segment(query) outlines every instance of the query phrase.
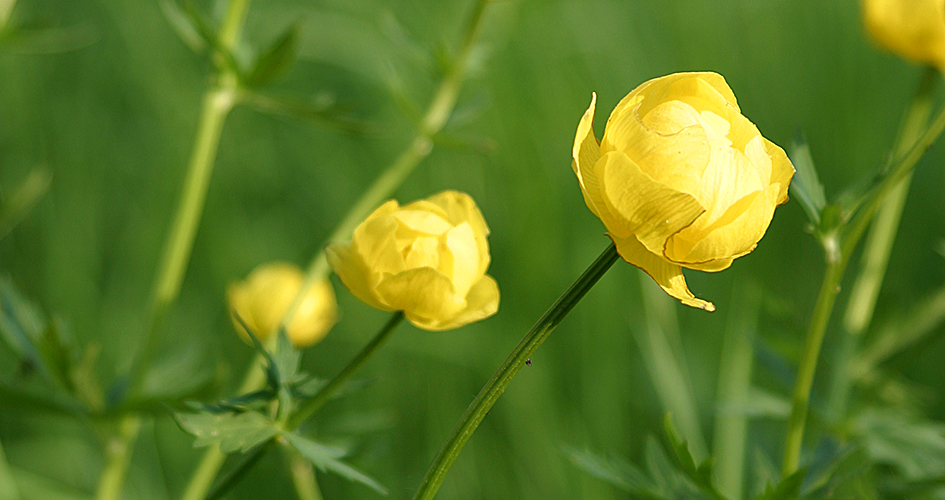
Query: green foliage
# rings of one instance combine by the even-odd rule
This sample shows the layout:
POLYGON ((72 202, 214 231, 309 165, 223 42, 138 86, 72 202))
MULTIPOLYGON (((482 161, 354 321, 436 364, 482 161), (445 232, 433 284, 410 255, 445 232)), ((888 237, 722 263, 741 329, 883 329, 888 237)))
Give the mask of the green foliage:
POLYGON ((245 452, 263 443, 279 433, 275 423, 258 412, 249 411, 240 413, 229 412, 223 413, 206 412, 193 414, 175 413, 175 419, 183 430, 195 436, 194 446, 198 447, 219 444, 220 448, 224 453, 245 452))
POLYGON ((801 205, 814 228, 819 228, 821 221, 821 213, 827 204, 823 186, 820 181, 810 150, 810 147, 802 132, 798 131, 789 148, 789 156, 796 170, 795 176, 792 180, 789 190, 801 205))
POLYGON ((295 61, 297 56, 300 24, 296 23, 286 29, 282 35, 275 40, 262 52, 256 58, 244 82, 250 88, 267 86, 285 74, 295 61))
POLYGON ((320 470, 333 472, 344 478, 364 485, 383 495, 387 495, 387 490, 375 480, 353 467, 339 460, 345 454, 344 450, 323 445, 295 433, 288 433, 283 435, 286 441, 320 470))

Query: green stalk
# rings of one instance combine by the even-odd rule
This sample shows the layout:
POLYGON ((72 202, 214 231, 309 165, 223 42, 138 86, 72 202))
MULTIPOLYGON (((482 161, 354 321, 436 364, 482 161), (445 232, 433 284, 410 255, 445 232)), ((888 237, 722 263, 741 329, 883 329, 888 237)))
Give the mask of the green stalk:
MULTIPOLYGON (((859 340, 870 324, 901 219, 912 177, 911 172, 895 186, 879 209, 867 235, 861 259, 860 270, 853 285, 844 313, 838 350, 831 365, 830 387, 828 391, 827 408, 828 419, 835 421, 840 418, 847 404, 852 385, 851 362, 858 349, 859 340)), ((940 79, 937 70, 929 69, 904 117, 893 153, 897 157, 905 154, 919 139, 927 126, 932 109, 931 92, 925 89, 940 79)))
POLYGON ((294 430, 313 414, 351 378, 366 362, 387 339, 390 335, 402 321, 404 317, 403 312, 396 312, 374 337, 349 363, 345 368, 323 387, 294 414, 287 422, 286 427, 290 430, 294 430))
POLYGON ((296 450, 290 446, 281 446, 286 458, 290 464, 290 469, 297 496, 299 500, 324 500, 319 488, 312 464, 296 450))
POLYGON ((121 418, 117 424, 117 434, 107 439, 105 447, 106 465, 100 476, 95 496, 96 500, 119 500, 127 471, 131 460, 134 444, 141 425, 141 418, 136 415, 128 415, 121 418))
MULTIPOLYGON (((168 239, 163 250, 148 306, 148 328, 144 345, 132 365, 127 388, 123 395, 139 390, 158 344, 164 321, 171 306, 178 297, 203 209, 225 119, 235 103, 238 81, 234 68, 218 64, 221 69, 215 85, 204 94, 193 151, 188 166, 182 194, 168 239)), ((109 442, 106 452, 106 462, 99 484, 97 498, 104 500, 117 499, 120 495, 131 454, 141 424, 140 415, 127 415, 121 419, 118 436, 109 442)), ((231 0, 220 31, 220 45, 223 50, 232 51, 236 46, 250 0, 231 0)), ((215 54, 215 59, 225 59, 224 54, 215 54)))
POLYGON ((615 246, 611 244, 547 311, 530 330, 498 369, 469 406, 424 477, 413 500, 430 500, 435 496, 447 473, 468 440, 515 376, 554 329, 617 260, 618 256, 615 246))
POLYGON ((9 500, 19 500, 22 498, 12 471, 4 453, 2 443, 0 443, 0 499, 9 500))
POLYGON ((728 319, 724 334, 717 392, 717 404, 712 456, 718 460, 715 470, 718 487, 729 498, 736 500, 743 498, 744 467, 747 447, 748 418, 741 409, 748 403, 753 365, 754 339, 761 307, 762 292, 753 286, 735 292, 731 315, 728 319))
POLYGON ((699 420, 695 396, 682 352, 676 309, 677 301, 669 296, 658 287, 653 286, 652 279, 641 273, 640 278, 644 302, 644 313, 646 324, 642 331, 634 330, 634 336, 644 354, 644 364, 656 389, 657 394, 664 412, 671 413, 680 430, 681 436, 688 441, 694 458, 698 461, 708 458, 708 450, 699 420))
MULTIPOLYGON (((786 478, 798 469, 811 391, 820 351, 829 321, 846 267, 852 254, 864 233, 882 205, 902 181, 910 175, 918 161, 945 129, 945 107, 932 123, 904 154, 892 156, 892 164, 881 182, 869 194, 865 202, 842 230, 842 236, 835 233, 824 237, 824 247, 827 251, 827 265, 806 338, 792 396, 792 409, 789 419, 781 475, 786 478)), ((933 89, 931 72, 927 74, 914 101, 924 100, 933 89)), ((899 139, 905 144, 895 146, 894 151, 905 149, 906 141, 911 138, 903 136, 899 139)), ((921 112, 922 106, 910 106, 908 114, 921 112)), ((906 117, 904 123, 915 121, 910 117, 906 117)))

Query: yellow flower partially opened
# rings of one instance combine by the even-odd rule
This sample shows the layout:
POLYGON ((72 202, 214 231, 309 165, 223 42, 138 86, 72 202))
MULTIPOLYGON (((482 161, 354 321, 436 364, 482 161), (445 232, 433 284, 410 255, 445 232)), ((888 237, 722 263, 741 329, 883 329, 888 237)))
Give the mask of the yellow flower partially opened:
POLYGON ((488 228, 475 202, 466 194, 454 191, 445 191, 434 196, 400 207, 396 200, 390 200, 373 212, 355 231, 351 243, 330 245, 326 250, 329 263, 354 296, 376 308, 389 311, 403 311, 407 319, 420 328, 436 331, 451 329, 492 316, 497 310, 500 294, 493 278, 485 274, 490 262, 487 238, 488 228))
POLYGON ((688 288, 681 268, 715 272, 728 268, 733 260, 752 251, 767 229, 776 206, 788 201, 788 186, 795 170, 783 150, 760 135, 758 129, 742 115, 731 90, 720 75, 713 73, 678 73, 646 81, 621 100, 608 118, 602 141, 597 141, 593 129, 596 95, 579 123, 573 149, 573 167, 588 208, 602 220, 623 259, 648 273, 668 294, 687 305, 713 311, 713 303, 694 297, 688 288))
MULTIPOLYGON (((274 333, 304 284, 304 275, 296 265, 282 262, 262 264, 252 271, 244 281, 231 284, 227 291, 227 299, 234 325, 242 338, 249 343, 249 337, 236 318, 237 314, 262 342, 274 333)), ((330 281, 326 278, 315 283, 306 291, 298 308, 286 329, 287 338, 297 347, 308 347, 320 341, 337 321, 337 302, 330 281)))
POLYGON ((864 25, 871 37, 878 43, 897 55, 916 63, 933 65, 945 71, 945 0, 861 0, 864 25))

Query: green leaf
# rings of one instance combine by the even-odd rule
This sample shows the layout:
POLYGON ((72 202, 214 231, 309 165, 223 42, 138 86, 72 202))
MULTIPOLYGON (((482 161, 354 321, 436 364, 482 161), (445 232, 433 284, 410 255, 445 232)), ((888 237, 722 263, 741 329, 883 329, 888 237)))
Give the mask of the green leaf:
POLYGON ((756 500, 794 500, 800 497, 800 491, 804 481, 807 472, 807 468, 802 468, 780 482, 777 487, 773 487, 769 484, 765 491, 760 495, 756 497, 756 500))
POLYGON ((683 472, 705 493, 714 498, 721 499, 726 498, 715 487, 712 483, 712 462, 711 458, 706 460, 697 466, 689 450, 688 444, 685 440, 681 440, 673 425, 671 414, 667 414, 664 419, 664 428, 670 444, 678 463, 681 467, 683 472))
POLYGON ((791 195, 798 200, 814 227, 820 227, 821 212, 826 204, 826 200, 823 187, 820 182, 806 138, 801 131, 798 131, 789 149, 789 157, 796 170, 796 174, 790 185, 791 195))
POLYGON ((162 13, 172 29, 185 44, 192 50, 198 53, 206 49, 209 44, 196 23, 192 14, 187 12, 175 0, 160 0, 160 6, 162 13))
POLYGON ((284 329, 280 329, 277 340, 276 350, 273 356, 273 368, 274 376, 278 382, 277 391, 279 402, 279 416, 289 415, 293 409, 292 391, 290 385, 297 381, 301 354, 290 342, 284 329))
POLYGON ((322 471, 329 471, 347 479, 364 485, 383 495, 387 495, 387 490, 375 480, 351 466, 339 460, 343 456, 343 452, 339 449, 323 445, 295 433, 283 434, 287 442, 322 471))
POLYGON ((658 491, 654 483, 639 469, 630 463, 617 456, 611 456, 603 457, 587 450, 584 451, 566 447, 564 451, 573 464, 591 475, 638 497, 654 499, 670 499, 658 491))
POLYGON ((274 426, 272 421, 258 412, 232 413, 220 413, 204 412, 192 414, 175 412, 174 417, 180 427, 185 431, 195 436, 194 447, 219 444, 221 452, 232 453, 236 451, 245 452, 275 436, 279 431, 274 426))
POLYGON ((263 87, 273 82, 287 72, 297 58, 300 23, 296 23, 289 27, 281 36, 271 43, 269 47, 257 57, 251 69, 244 82, 248 87, 255 88, 263 87))
POLYGON ((9 233, 13 227, 24 218, 47 192, 51 184, 52 174, 45 169, 36 168, 29 175, 16 189, 10 196, 0 198, 0 240, 9 233))

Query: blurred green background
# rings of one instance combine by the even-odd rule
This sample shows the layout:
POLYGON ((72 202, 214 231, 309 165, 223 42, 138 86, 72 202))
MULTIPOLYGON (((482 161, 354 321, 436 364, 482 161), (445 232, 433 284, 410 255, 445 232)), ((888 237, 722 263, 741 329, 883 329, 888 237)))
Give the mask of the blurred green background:
MULTIPOLYGON (((532 323, 608 244, 602 224, 586 209, 569 163, 575 127, 593 92, 598 92, 598 135, 613 105, 640 82, 672 72, 711 69, 727 78, 745 115, 770 139, 786 149, 798 128, 805 132, 829 198, 882 165, 921 70, 879 50, 861 32, 857 2, 812 0, 590 0, 508 0, 487 7, 476 62, 443 140, 395 194, 404 203, 448 188, 466 191, 476 199, 491 228, 491 269, 503 296, 497 316, 452 332, 430 333, 405 324, 357 377, 370 385, 326 407, 314 423, 317 435, 353 439, 353 462, 388 487, 391 499, 410 498, 433 457, 470 401, 532 323)), ((105 381, 125 372, 143 337, 147 296, 193 144, 200 98, 210 82, 211 64, 177 38, 155 0, 18 0, 11 22, 48 29, 46 38, 0 40, 0 193, 8 194, 37 166, 52 172, 51 190, 0 244, 0 271, 44 311, 63 317, 79 344, 100 346, 96 369, 105 381)), ((422 111, 441 75, 438 58, 457 50, 470 1, 269 0, 252 2, 243 39, 249 46, 263 46, 294 22, 301 22, 300 58, 273 91, 319 100, 372 124, 371 134, 350 134, 319 120, 303 121, 237 107, 226 123, 206 205, 183 289, 166 327, 160 355, 168 386, 186 383, 184 356, 219 374, 221 385, 208 398, 232 394, 254 352, 235 336, 225 308, 225 287, 262 262, 279 259, 305 265, 361 192, 404 147, 416 128, 394 95, 404 96, 422 111)), ((573 466, 562 447, 585 448, 638 460, 648 435, 660 435, 663 412, 638 339, 643 328, 643 290, 657 287, 637 269, 619 262, 578 306, 514 381, 455 464, 438 499, 501 498, 543 499, 622 498, 626 495, 573 466)), ((756 383, 784 397, 824 267, 822 254, 796 201, 781 207, 756 251, 721 274, 687 273, 690 288, 719 308, 710 314, 672 303, 661 322, 678 317, 681 344, 704 430, 710 443, 722 333, 750 284, 764 293, 756 383)), ((102 465, 101 445, 87 423, 40 413, 7 411, 0 415, 0 441, 27 498, 88 498, 102 465)), ((937 146, 920 162, 877 308, 877 321, 895 317, 945 283, 945 262, 936 251, 944 234, 942 148, 937 146)), ((125 498, 177 498, 201 452, 164 412, 141 433, 125 490, 125 498)), ((304 353, 303 369, 325 378, 335 374, 388 318, 356 300, 336 281, 342 319, 323 342, 304 353)), ((928 389, 927 412, 940 421, 945 416, 944 339, 937 335, 892 361, 902 377, 928 389)), ((231 493, 231 498, 292 498, 292 486, 281 455, 272 453, 231 493)), ((779 462, 785 422, 763 417, 751 427, 752 445, 779 462)), ((325 498, 378 498, 367 488, 319 473, 325 498)), ((0 352, 0 377, 17 377, 10 354, 0 352)), ((223 0, 196 4, 210 16, 220 16, 223 0)))

